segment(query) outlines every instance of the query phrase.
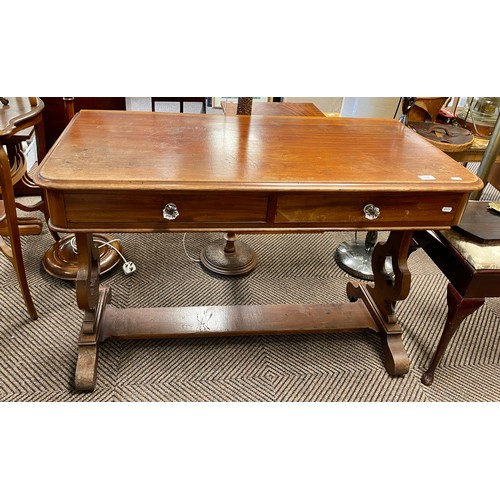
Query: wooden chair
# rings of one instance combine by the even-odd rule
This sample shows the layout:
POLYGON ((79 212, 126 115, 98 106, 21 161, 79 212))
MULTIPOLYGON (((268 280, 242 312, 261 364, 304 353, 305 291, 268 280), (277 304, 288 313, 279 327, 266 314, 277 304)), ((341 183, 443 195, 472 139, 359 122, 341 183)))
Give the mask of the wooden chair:
POLYGON ((184 103, 189 102, 198 102, 202 103, 201 113, 206 115, 206 103, 207 97, 151 97, 152 111, 156 111, 156 102, 178 102, 180 109, 180 113, 184 113, 184 103))
POLYGON ((24 301, 30 317, 34 320, 38 317, 28 286, 22 253, 21 236, 40 234, 42 230, 42 221, 34 217, 18 217, 17 209, 28 212, 39 210, 46 212, 43 200, 31 206, 27 206, 16 201, 13 186, 22 180, 29 182, 27 174, 26 161, 20 145, 21 140, 16 134, 34 125, 37 135, 39 157, 45 155, 45 149, 42 114, 44 105, 42 101, 35 97, 26 98, 14 97, 3 99, 0 110, 0 250, 12 264, 15 270, 24 301))
MULTIPOLYGON (((434 379, 435 371, 452 338, 464 319, 483 305, 486 297, 500 297, 500 215, 488 208, 490 202, 473 200, 469 201, 459 226, 447 231, 422 232, 416 231, 413 236, 415 241, 429 256, 448 279, 447 295, 448 315, 439 342, 430 364, 421 379, 423 384, 431 385, 434 379)), ((492 167, 500 149, 500 122, 498 119, 478 173, 485 183, 496 182, 498 175, 492 167)), ((498 189, 498 185, 492 184, 498 189)))
POLYGON ((28 286, 22 253, 20 236, 40 234, 42 230, 42 223, 39 219, 32 217, 18 217, 17 214, 9 161, 3 147, 0 145, 0 190, 3 200, 0 201, 0 250, 8 259, 12 264, 15 270, 25 304, 31 319, 35 320, 38 316, 28 286), (3 238, 8 237, 9 243, 3 238))

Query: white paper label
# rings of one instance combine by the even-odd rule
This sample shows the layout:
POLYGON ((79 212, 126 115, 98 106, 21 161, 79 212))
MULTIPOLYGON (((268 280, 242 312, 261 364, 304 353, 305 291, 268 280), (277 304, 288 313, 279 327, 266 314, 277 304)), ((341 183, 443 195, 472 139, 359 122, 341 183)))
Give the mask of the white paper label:
POLYGON ((452 212, 452 207, 443 207, 442 210, 442 212, 448 213, 452 212))
POLYGON ((422 180, 435 180, 435 177, 431 175, 419 175, 418 177, 422 180))

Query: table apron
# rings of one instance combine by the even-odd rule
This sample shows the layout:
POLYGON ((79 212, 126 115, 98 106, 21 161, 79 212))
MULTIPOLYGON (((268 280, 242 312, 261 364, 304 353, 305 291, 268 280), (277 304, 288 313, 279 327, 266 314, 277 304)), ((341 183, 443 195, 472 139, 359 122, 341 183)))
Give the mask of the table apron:
POLYGON ((442 229, 458 224, 468 198, 468 193, 439 191, 431 195, 427 192, 368 192, 294 193, 239 192, 220 193, 216 192, 160 192, 152 191, 106 192, 79 191, 75 192, 53 191, 47 192, 51 228, 63 232, 164 232, 187 231, 219 231, 266 232, 281 231, 299 232, 333 230, 380 230, 442 229), (364 208, 371 204, 379 209, 380 215, 374 219, 367 218, 364 208), (171 220, 164 218, 164 207, 174 204, 178 214, 171 220))

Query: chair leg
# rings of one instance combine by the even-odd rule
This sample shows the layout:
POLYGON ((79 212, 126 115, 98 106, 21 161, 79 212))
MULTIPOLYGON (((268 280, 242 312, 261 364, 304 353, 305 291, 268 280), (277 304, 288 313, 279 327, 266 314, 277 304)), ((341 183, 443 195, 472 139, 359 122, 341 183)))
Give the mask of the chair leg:
POLYGON ((448 345, 456 331, 464 319, 475 311, 484 304, 485 298, 463 298, 450 282, 447 288, 447 295, 448 313, 446 322, 440 339, 433 358, 427 370, 422 376, 421 381, 424 385, 429 386, 433 383, 435 370, 445 352, 448 345))
POLYGON ((33 321, 37 319, 38 315, 29 290, 21 249, 20 238, 12 238, 11 243, 12 252, 13 256, 12 263, 15 270, 24 301, 30 317, 33 321))
POLYGON ((0 145, 0 188, 3 199, 6 218, 7 232, 10 243, 10 251, 6 255, 12 263, 16 273, 23 297, 26 306, 31 319, 35 320, 38 316, 28 287, 21 247, 20 234, 18 225, 14 194, 13 189, 8 160, 3 148, 0 145))

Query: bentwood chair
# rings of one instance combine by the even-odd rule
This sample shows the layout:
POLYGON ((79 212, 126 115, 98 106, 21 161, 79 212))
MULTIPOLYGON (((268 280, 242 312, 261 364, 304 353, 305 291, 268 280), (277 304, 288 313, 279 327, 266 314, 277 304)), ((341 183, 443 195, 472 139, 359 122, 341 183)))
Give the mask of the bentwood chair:
POLYGON ((0 188, 3 199, 0 202, 0 250, 8 259, 14 267, 28 313, 33 320, 38 317, 28 286, 22 253, 21 244, 21 236, 28 235, 37 235, 41 234, 42 228, 42 222, 38 219, 34 217, 17 217, 12 181, 8 159, 3 147, 0 146, 0 188), (9 243, 3 238, 8 237, 9 243))
MULTIPOLYGON (((41 114, 43 107, 43 102, 37 98, 4 98, 0 107, 0 193, 1 197, 0 206, 0 250, 12 264, 15 270, 24 301, 30 317, 34 320, 37 319, 37 312, 30 293, 26 276, 22 252, 21 236, 41 234, 42 228, 42 222, 37 217, 18 217, 17 209, 29 212, 43 209, 43 202, 29 207, 16 202, 13 185, 20 181, 26 174, 26 160, 20 148, 15 135, 24 129, 41 124, 41 114)), ((39 134, 43 136, 43 128, 39 134)))
MULTIPOLYGON (((434 379, 435 371, 439 363, 455 333, 466 318, 484 304, 486 297, 500 297, 500 213, 490 208, 490 202, 471 199, 468 203, 459 226, 446 231, 416 231, 413 236, 414 240, 427 254, 449 280, 447 288, 447 303, 448 309, 447 318, 436 349, 430 364, 421 379, 423 384, 431 385, 434 379)), ((500 185, 496 184, 499 178, 498 171, 500 164, 495 162, 500 149, 500 120, 498 120, 481 163, 478 174, 486 184, 490 183, 498 190, 500 185)))

